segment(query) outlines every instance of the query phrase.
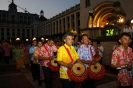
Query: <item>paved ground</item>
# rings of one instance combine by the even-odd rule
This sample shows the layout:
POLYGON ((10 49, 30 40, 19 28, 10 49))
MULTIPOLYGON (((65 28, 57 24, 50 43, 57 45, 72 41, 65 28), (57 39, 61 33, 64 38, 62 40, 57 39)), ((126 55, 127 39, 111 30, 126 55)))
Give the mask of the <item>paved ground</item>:
MULTIPOLYGON (((11 60, 10 64, 8 65, 7 65, 2 61, 0 61, 0 88, 45 88, 45 84, 43 82, 42 86, 38 86, 37 81, 35 82, 32 81, 31 73, 30 71, 30 67, 31 66, 27 65, 27 68, 21 68, 21 70, 16 70, 15 67, 15 62, 11 60)), ((116 74, 117 72, 113 69, 108 66, 106 66, 106 73, 105 77, 101 80, 100 81, 96 81, 96 84, 97 88, 118 88, 118 82, 117 84, 116 74)), ((54 75, 53 83, 54 81, 53 86, 53 88, 62 88, 62 85, 59 79, 59 75, 60 74, 56 73, 54 75)), ((78 83, 77 82, 75 88, 80 88, 80 84, 78 83)))

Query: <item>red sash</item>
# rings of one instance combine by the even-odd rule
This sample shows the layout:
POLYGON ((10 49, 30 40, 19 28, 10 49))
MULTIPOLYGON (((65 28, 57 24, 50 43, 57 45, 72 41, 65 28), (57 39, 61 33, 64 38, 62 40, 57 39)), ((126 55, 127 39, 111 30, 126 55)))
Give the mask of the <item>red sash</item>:
POLYGON ((50 53, 45 45, 44 46, 44 47, 48 53, 49 57, 51 56, 50 53))
POLYGON ((93 55, 91 47, 90 46, 90 51, 92 58, 93 61, 94 59, 94 55, 93 55))
POLYGON ((72 62, 73 64, 74 62, 74 61, 70 53, 69 49, 65 47, 65 44, 64 46, 72 62))

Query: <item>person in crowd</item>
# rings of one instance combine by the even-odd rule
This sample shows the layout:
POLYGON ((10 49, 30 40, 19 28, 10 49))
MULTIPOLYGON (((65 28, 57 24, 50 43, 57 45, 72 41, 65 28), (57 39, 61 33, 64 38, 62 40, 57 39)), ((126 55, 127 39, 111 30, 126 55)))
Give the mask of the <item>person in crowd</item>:
POLYGON ((40 68, 39 55, 40 50, 43 44, 42 41, 38 41, 37 46, 37 47, 34 52, 34 62, 36 65, 36 69, 38 80, 38 86, 41 86, 42 84, 42 80, 40 78, 40 68))
POLYGON ((54 40, 52 39, 48 39, 47 43, 46 43, 41 47, 39 55, 39 60, 41 60, 41 66, 42 66, 45 79, 44 80, 46 88, 52 88, 53 86, 53 72, 49 69, 48 64, 54 57, 54 52, 57 52, 57 48, 54 44, 54 40))
MULTIPOLYGON (((77 51, 81 61, 85 64, 86 68, 87 70, 89 66, 90 65, 97 63, 96 62, 94 59, 94 55, 96 54, 93 47, 90 43, 90 41, 87 34, 83 34, 81 37, 81 40, 82 44, 78 50, 79 51, 77 51)), ((95 80, 91 79, 88 77, 86 79, 82 84, 82 88, 96 88, 94 84, 95 84, 95 80)))
POLYGON ((33 81, 36 81, 37 77, 36 70, 36 64, 33 63, 34 57, 34 52, 37 47, 37 41, 35 40, 32 41, 32 46, 29 50, 29 52, 31 59, 30 57, 31 65, 31 69, 33 81))
POLYGON ((28 44, 26 44, 24 45, 25 49, 24 53, 25 59, 25 64, 28 64, 29 60, 29 49, 28 44))
POLYGON ((3 56, 2 57, 3 52, 2 48, 2 44, 0 42, 0 60, 2 60, 3 56))
POLYGON ((132 38, 133 29, 131 28, 129 23, 125 23, 124 27, 123 32, 126 32, 130 34, 132 38))
POLYGON ((25 68, 25 61, 26 63, 25 54, 25 48, 23 43, 20 44, 21 56, 21 64, 22 66, 21 67, 25 68))
POLYGON ((75 82, 69 79, 69 77, 67 73, 67 69, 72 67, 73 65, 76 61, 80 63, 82 63, 79 58, 78 54, 75 49, 72 45, 73 41, 73 37, 72 33, 68 32, 69 33, 65 33, 63 37, 63 39, 65 43, 65 44, 61 46, 58 50, 57 55, 57 61, 60 66, 60 73, 59 71, 60 75, 60 78, 63 85, 63 88, 74 88, 75 86, 75 82), (69 52, 70 54, 71 55, 68 54, 69 52))
POLYGON ((77 42, 76 44, 74 40, 73 39, 73 44, 72 44, 76 51, 78 50, 78 47, 77 42))
POLYGON ((60 42, 58 41, 56 41, 55 44, 58 49, 60 46, 60 42))
POLYGON ((101 59, 100 62, 99 60, 100 64, 104 64, 102 62, 103 56, 104 48, 101 44, 101 42, 97 42, 97 49, 99 53, 100 57, 101 55, 101 59))
POLYGON ((10 56, 10 50, 11 50, 9 45, 10 44, 6 43, 4 49, 3 47, 4 55, 4 60, 6 64, 9 64, 10 56))
POLYGON ((120 44, 118 40, 115 42, 115 44, 112 49, 112 53, 117 47, 119 47, 120 44))
POLYGON ((118 74, 118 78, 117 76, 120 86, 120 88, 132 88, 131 85, 132 82, 130 81, 132 80, 131 75, 131 71, 133 64, 133 53, 132 48, 129 47, 129 45, 131 42, 131 35, 129 33, 125 33, 125 32, 121 34, 120 34, 119 38, 119 42, 121 43, 119 47, 114 50, 112 54, 111 65, 112 67, 117 69, 119 70, 118 74))
POLYGON ((14 59, 16 62, 16 69, 18 69, 18 71, 21 67, 21 51, 18 44, 15 44, 15 46, 12 51, 13 53, 14 59))

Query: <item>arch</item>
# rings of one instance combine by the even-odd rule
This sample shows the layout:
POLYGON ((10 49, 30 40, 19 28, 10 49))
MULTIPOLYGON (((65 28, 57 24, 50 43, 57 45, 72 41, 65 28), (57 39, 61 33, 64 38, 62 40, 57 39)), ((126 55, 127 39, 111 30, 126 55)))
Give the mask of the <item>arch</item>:
MULTIPOLYGON (((93 18, 94 16, 93 21, 91 17, 89 17, 88 22, 88 27, 91 28, 92 26, 95 27, 102 27, 106 24, 107 20, 107 18, 113 15, 114 14, 110 12, 114 9, 113 4, 115 2, 110 1, 106 1, 104 2, 103 2, 99 4, 95 7, 94 6, 94 11, 93 16, 93 18)), ((118 8, 118 10, 123 10, 120 8, 122 7, 118 8)))

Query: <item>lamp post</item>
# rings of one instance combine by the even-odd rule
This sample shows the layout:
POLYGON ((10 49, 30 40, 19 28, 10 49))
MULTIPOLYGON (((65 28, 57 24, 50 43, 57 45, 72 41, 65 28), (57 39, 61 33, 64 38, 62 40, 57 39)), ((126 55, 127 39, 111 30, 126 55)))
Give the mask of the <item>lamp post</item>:
POLYGON ((94 33, 93 26, 94 14, 94 10, 90 10, 89 12, 89 16, 93 17, 92 18, 92 28, 91 26, 92 30, 92 38, 94 38, 94 33))

